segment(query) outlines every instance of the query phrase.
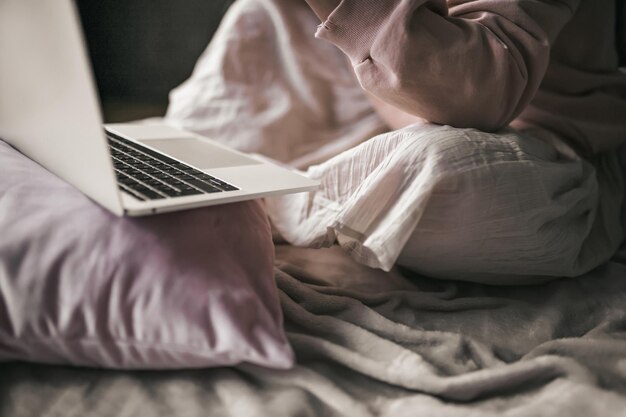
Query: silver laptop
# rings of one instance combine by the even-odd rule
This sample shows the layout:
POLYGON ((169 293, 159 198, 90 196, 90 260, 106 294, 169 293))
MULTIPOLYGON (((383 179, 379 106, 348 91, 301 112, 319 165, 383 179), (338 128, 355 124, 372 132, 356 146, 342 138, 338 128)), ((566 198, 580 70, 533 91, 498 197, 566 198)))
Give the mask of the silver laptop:
POLYGON ((308 191, 317 187, 318 183, 294 172, 232 149, 201 136, 162 125, 148 125, 114 124, 103 127, 96 93, 76 8, 72 0, 0 0, 0 138, 7 142, 117 215, 136 216, 238 201, 286 193, 308 191))

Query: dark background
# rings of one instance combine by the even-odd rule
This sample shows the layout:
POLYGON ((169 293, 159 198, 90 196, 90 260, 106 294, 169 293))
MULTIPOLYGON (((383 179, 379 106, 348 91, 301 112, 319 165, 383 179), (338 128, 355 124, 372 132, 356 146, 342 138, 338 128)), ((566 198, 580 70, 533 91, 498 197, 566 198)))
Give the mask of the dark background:
POLYGON ((166 111, 168 92, 188 78, 197 59, 207 45, 232 0, 112 0, 106 1, 78 0, 77 2, 102 103, 105 122, 124 121, 153 116, 162 116, 166 111))
MULTIPOLYGON (((99 90, 106 122, 124 121, 154 116, 163 116, 167 107, 168 92, 188 78, 198 57, 206 47, 228 7, 235 0, 111 0, 105 1, 77 0, 99 90)), ((626 66, 626 0, 616 0, 618 29, 617 38, 621 56, 621 64, 626 66)))

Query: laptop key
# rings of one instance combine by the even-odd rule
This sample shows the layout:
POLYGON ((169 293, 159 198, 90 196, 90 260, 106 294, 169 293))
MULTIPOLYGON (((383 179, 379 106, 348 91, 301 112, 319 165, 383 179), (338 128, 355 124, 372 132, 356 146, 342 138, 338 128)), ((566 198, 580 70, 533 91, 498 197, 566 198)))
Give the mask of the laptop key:
POLYGON ((172 188, 167 187, 163 187, 159 189, 159 191, 165 194, 169 197, 175 197, 180 195, 180 191, 176 190, 172 188))
POLYGON ((118 178, 118 183, 120 184, 133 186, 131 185, 136 184, 136 181, 130 178, 126 177, 124 178, 118 178))
POLYGON ((150 199, 160 199, 164 198, 163 196, 147 187, 139 187, 135 190, 150 199))
POLYGON ((212 179, 205 179, 203 180, 211 185, 224 191, 231 191, 238 190, 238 188, 234 187, 229 184, 219 180, 215 178, 210 178, 212 179))
POLYGON ((130 194, 136 198, 142 201, 144 201, 148 199, 148 198, 129 188, 121 185, 120 184, 119 189, 130 194))
POLYGON ((161 199, 165 197, 147 187, 141 185, 137 183, 133 184, 124 184, 120 186, 121 189, 129 193, 137 198, 141 200, 152 199, 152 200, 157 199, 161 199))
POLYGON ((199 189, 208 193, 222 192, 221 191, 221 190, 217 188, 205 183, 205 182, 198 180, 190 180, 185 182, 199 189))
POLYGON ((189 188, 189 189, 180 190, 177 194, 176 196, 185 196, 198 195, 205 194, 201 191, 193 188, 189 188))
POLYGON ((150 186, 160 186, 164 184, 161 181, 154 179, 151 177, 147 178, 149 179, 141 180, 141 181, 146 184, 150 186))

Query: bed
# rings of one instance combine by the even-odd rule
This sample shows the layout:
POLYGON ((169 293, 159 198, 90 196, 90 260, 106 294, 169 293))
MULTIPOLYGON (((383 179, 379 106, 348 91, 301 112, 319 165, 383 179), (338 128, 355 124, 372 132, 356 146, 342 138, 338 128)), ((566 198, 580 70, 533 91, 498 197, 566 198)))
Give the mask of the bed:
POLYGON ((340 248, 308 249, 277 245, 275 271, 287 335, 298 359, 293 370, 269 370, 247 364, 238 367, 176 371, 117 371, 13 362, 0 364, 0 415, 5 417, 48 416, 394 416, 428 415, 433 416, 504 415, 527 416, 626 416, 626 246, 609 263, 579 278, 558 280, 540 286, 504 287, 428 279, 396 269, 386 273, 356 264, 340 248))
MULTIPOLYGON (((396 266, 387 272, 358 263, 339 245, 318 249, 293 246, 276 241, 274 273, 287 338, 296 355, 295 366, 288 370, 274 370, 249 364, 230 367, 137 371, 0 361, 0 417, 107 416, 393 416, 626 416, 626 244, 609 262, 576 278, 564 278, 537 285, 503 286, 433 279, 396 266)), ((311 56, 333 60, 339 70, 328 72, 325 65, 304 65, 297 56, 295 78, 309 77, 311 95, 297 89, 272 72, 282 69, 253 68, 276 82, 273 98, 283 98, 294 107, 264 106, 265 93, 245 83, 251 79, 245 72, 228 74, 219 69, 233 60, 226 51, 255 53, 247 41, 258 39, 258 32, 248 31, 241 40, 228 27, 239 23, 234 17, 225 25, 204 57, 205 67, 171 95, 179 108, 170 109, 167 122, 214 137, 245 151, 262 153, 301 169, 320 163, 373 137, 384 129, 338 51, 310 40, 311 56), (230 88, 212 88, 215 74, 234 77, 230 88), (248 111, 256 111, 255 125, 236 122, 248 111), (241 42, 240 48, 219 48, 230 42, 241 42), (199 91, 209 92, 200 98, 192 93, 199 91), (324 131, 310 129, 327 123, 324 131), (325 108, 332 96, 334 108, 325 108), (231 100, 232 107, 224 106, 225 98, 231 100), (328 78, 337 82, 329 88, 328 78)), ((270 10, 271 24, 295 26, 309 37, 317 23, 309 15, 295 14, 290 24, 285 14, 270 10)), ((267 21, 248 19, 241 20, 267 28, 267 21)), ((270 38, 265 46, 277 53, 270 38)))

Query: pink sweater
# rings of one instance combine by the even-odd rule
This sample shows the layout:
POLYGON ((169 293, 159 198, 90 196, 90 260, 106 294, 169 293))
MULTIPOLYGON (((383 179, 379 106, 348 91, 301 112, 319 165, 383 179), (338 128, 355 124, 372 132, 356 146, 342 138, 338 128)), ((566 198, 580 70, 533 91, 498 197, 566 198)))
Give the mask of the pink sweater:
POLYGON ((565 138, 588 154, 613 149, 626 141, 626 74, 618 70, 618 58, 615 46, 615 0, 383 0, 343 0, 319 29, 317 36, 331 41, 349 56, 362 86, 371 93, 394 106, 435 123, 494 131, 510 124, 519 129, 540 128, 565 138))

